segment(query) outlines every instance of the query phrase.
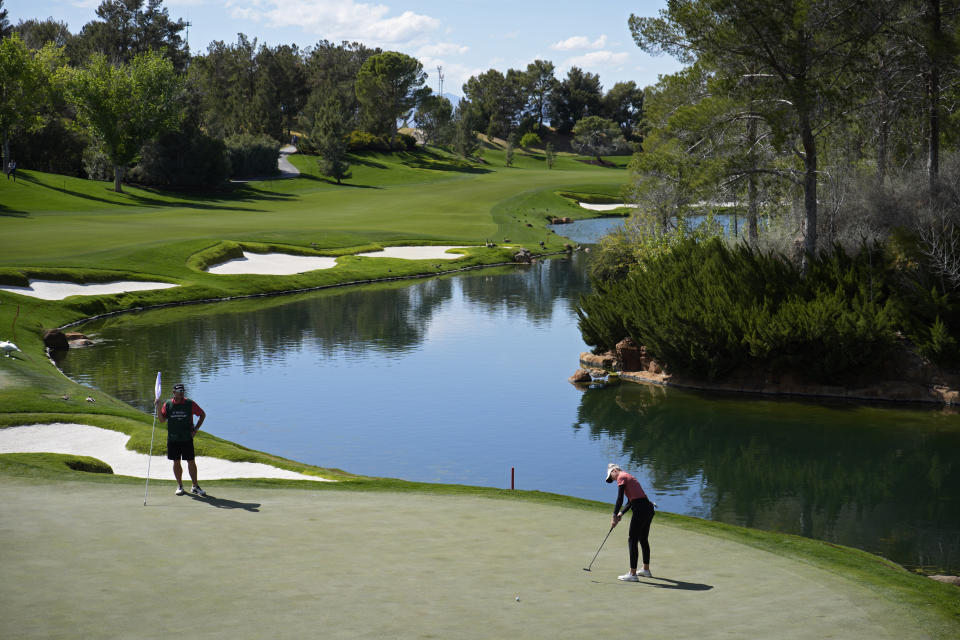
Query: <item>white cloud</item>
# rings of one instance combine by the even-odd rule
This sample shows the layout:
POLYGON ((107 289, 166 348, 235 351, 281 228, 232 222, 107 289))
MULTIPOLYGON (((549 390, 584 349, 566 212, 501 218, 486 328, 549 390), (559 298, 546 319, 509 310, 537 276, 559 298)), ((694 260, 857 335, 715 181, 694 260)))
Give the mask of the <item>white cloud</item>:
POLYGON ((171 10, 179 7, 185 7, 190 8, 203 6, 207 4, 207 0, 164 0, 164 7, 170 9, 171 18, 176 19, 180 16, 173 15, 178 12, 171 10))
POLYGON ((259 22, 261 18, 261 14, 256 9, 236 7, 231 9, 230 10, 230 16, 235 19, 242 20, 248 20, 254 22, 259 22))
POLYGON ((434 57, 448 55, 461 55, 465 54, 469 51, 469 47, 452 43, 437 43, 421 46, 417 51, 417 56, 422 57, 434 57))
POLYGON ((601 49, 606 45, 607 35, 601 35, 598 39, 592 42, 585 36, 574 36, 562 41, 552 44, 551 48, 555 50, 599 49, 601 49))
POLYGON ((629 59, 629 54, 624 52, 616 53, 608 51, 596 51, 568 59, 566 62, 567 67, 576 66, 587 69, 605 66, 612 66, 616 67, 625 64, 629 59))
POLYGON ((249 0, 238 2, 229 0, 227 6, 233 5, 232 15, 252 20, 261 20, 273 27, 299 27, 304 31, 332 41, 349 40, 360 41, 370 45, 399 45, 422 41, 431 33, 440 28, 440 21, 430 16, 407 11, 397 15, 391 15, 391 7, 381 4, 371 4, 349 0, 249 0))

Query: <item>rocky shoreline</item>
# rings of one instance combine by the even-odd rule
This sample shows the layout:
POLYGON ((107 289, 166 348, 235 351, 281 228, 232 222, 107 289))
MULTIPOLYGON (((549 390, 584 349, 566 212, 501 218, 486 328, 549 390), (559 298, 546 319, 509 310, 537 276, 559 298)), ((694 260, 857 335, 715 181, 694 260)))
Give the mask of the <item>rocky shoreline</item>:
POLYGON ((886 368, 871 380, 854 381, 846 385, 827 385, 805 382, 789 375, 774 376, 759 372, 740 373, 718 381, 711 381, 669 373, 646 353, 646 349, 627 338, 619 343, 614 351, 601 354, 580 353, 580 369, 568 379, 575 384, 591 384, 597 381, 614 382, 618 380, 686 389, 732 393, 746 393, 781 396, 817 397, 849 400, 930 403, 951 406, 960 405, 960 375, 942 370, 907 349, 902 349, 886 368))

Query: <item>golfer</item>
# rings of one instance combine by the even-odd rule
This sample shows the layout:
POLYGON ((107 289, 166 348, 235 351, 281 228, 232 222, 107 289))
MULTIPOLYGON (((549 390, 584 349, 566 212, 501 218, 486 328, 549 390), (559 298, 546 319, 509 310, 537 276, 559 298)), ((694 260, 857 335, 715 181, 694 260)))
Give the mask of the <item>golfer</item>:
POLYGON ((627 505, 623 512, 632 508, 632 513, 628 537, 628 545, 630 560, 630 569, 628 573, 617 577, 620 581, 637 582, 638 576, 652 577, 650 570, 650 548, 648 537, 651 523, 655 513, 653 504, 647 497, 639 482, 631 474, 624 472, 618 464, 610 463, 607 470, 606 483, 617 482, 618 494, 614 510, 611 527, 615 527, 620 521, 620 509, 626 496, 627 505), (638 544, 642 548, 643 560, 642 570, 638 573, 638 544))
MULTIPOLYGON (((173 398, 165 402, 160 408, 159 415, 160 421, 168 424, 167 456, 173 463, 173 470, 178 486, 175 495, 183 495, 181 459, 187 461, 188 471, 192 481, 191 493, 202 497, 207 494, 198 484, 193 438, 204 422, 205 412, 192 400, 185 398, 185 389, 183 383, 178 383, 173 386, 173 398), (193 416, 198 416, 199 420, 195 426, 193 423, 193 416)), ((159 398, 155 402, 159 408, 159 398)))

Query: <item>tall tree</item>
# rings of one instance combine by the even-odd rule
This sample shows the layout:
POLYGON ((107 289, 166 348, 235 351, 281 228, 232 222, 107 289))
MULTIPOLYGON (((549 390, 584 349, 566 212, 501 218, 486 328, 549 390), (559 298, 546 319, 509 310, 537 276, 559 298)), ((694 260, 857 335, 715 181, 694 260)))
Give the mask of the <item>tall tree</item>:
POLYGON ((313 47, 304 52, 304 70, 308 95, 302 111, 302 118, 308 125, 314 122, 316 112, 321 108, 327 97, 333 94, 337 95, 351 128, 357 128, 359 119, 359 105, 355 88, 357 75, 364 62, 371 56, 381 53, 380 49, 370 48, 358 42, 336 44, 323 40, 313 47))
POLYGON ((473 127, 471 113, 473 108, 470 102, 465 99, 461 99, 456 107, 454 111, 452 122, 454 134, 453 146, 456 152, 463 157, 468 159, 476 153, 479 146, 479 141, 473 127))
POLYGON ((12 31, 12 26, 8 19, 8 11, 3 6, 3 0, 0 0, 0 38, 6 38, 12 31))
POLYGON ((66 47, 73 37, 69 30, 67 23, 48 18, 44 21, 32 20, 20 21, 14 30, 19 34, 29 48, 34 49, 41 49, 48 41, 59 47, 66 47))
POLYGON ((130 62, 136 55, 149 51, 156 51, 171 61, 177 71, 184 71, 189 60, 189 52, 180 34, 187 26, 183 19, 172 20, 166 8, 162 6, 163 0, 104 0, 95 11, 100 20, 87 23, 78 36, 89 53, 101 53, 115 64, 130 62))
POLYGON ((594 156, 599 164, 603 162, 601 156, 614 153, 626 147, 626 142, 617 124, 610 120, 597 116, 588 116, 579 120, 573 128, 573 138, 570 145, 581 154, 594 156))
POLYGON ((463 86, 464 93, 473 107, 474 128, 486 132, 489 137, 495 136, 505 138, 514 130, 518 123, 527 100, 524 88, 528 77, 518 70, 509 69, 505 75, 495 69, 491 69, 484 73, 470 78, 463 86))
POLYGON ((572 130, 577 121, 587 116, 602 114, 602 89, 599 77, 574 66, 568 72, 567 76, 554 90, 551 95, 550 110, 552 124, 560 132, 565 133, 572 130))
POLYGON ((618 124, 625 139, 638 142, 642 141, 641 128, 643 117, 644 94, 643 89, 637 87, 636 83, 632 81, 616 83, 606 94, 603 99, 603 115, 618 124))
POLYGON ((796 140, 795 152, 803 164, 804 205, 804 247, 808 255, 817 251, 818 139, 832 120, 850 104, 850 96, 845 83, 857 80, 851 69, 859 62, 866 43, 878 28, 874 12, 867 9, 867 0, 852 2, 845 0, 670 0, 658 18, 631 17, 629 23, 635 41, 644 50, 654 52, 665 51, 689 62, 699 57, 719 74, 734 78, 748 68, 755 76, 748 86, 754 95, 754 103, 782 139, 796 140))
POLYGON ((152 52, 136 55, 129 64, 113 66, 103 54, 95 54, 85 67, 71 71, 66 78, 68 96, 76 108, 78 121, 100 144, 113 165, 115 192, 122 192, 121 182, 126 166, 137 158, 141 147, 145 142, 178 126, 181 116, 180 94, 182 90, 182 80, 176 73, 171 62, 152 52))
POLYGON ((264 131, 256 110, 257 103, 252 99, 257 91, 257 39, 251 40, 241 32, 233 44, 225 44, 222 40, 209 43, 206 55, 195 57, 190 66, 189 77, 201 91, 204 128, 215 137, 222 138, 238 134, 258 134, 264 131))
POLYGON ((552 62, 536 59, 533 63, 527 64, 526 73, 525 91, 528 98, 527 109, 537 120, 537 133, 542 130, 544 120, 546 116, 550 98, 558 83, 555 77, 555 68, 552 62))
POLYGON ((51 44, 38 51, 31 51, 17 33, 0 40, 0 133, 3 145, 3 166, 6 167, 10 160, 10 134, 15 127, 32 128, 42 124, 42 106, 49 101, 53 76, 62 63, 62 51, 51 44))
POLYGON ((257 53, 254 62, 255 73, 253 103, 253 117, 261 123, 261 131, 278 140, 288 139, 292 127, 296 122, 307 96, 303 62, 298 48, 294 45, 279 45, 274 48, 262 46, 257 53))
POLYGON ((942 102, 943 79, 946 74, 957 69, 957 56, 960 51, 960 42, 957 32, 960 27, 960 4, 950 0, 911 0, 902 4, 898 31, 908 43, 911 50, 919 54, 919 65, 923 74, 927 128, 926 132, 928 181, 931 194, 937 190, 940 168, 940 147, 944 109, 942 102))
POLYGON ((356 81, 356 94, 365 116, 365 121, 372 133, 388 133, 392 147, 395 144, 398 120, 405 119, 424 94, 423 90, 426 75, 419 60, 401 53, 388 51, 370 57, 363 64, 358 73, 356 81))
POLYGON ((349 165, 346 161, 348 147, 347 138, 349 131, 342 106, 335 95, 331 95, 317 112, 314 126, 310 136, 317 149, 319 166, 322 173, 335 179, 339 185, 342 179, 350 177, 349 165))
POLYGON ((453 112, 453 107, 449 100, 442 96, 430 95, 423 99, 415 115, 415 122, 422 133, 424 146, 432 143, 442 145, 447 144, 453 135, 451 127, 453 112))

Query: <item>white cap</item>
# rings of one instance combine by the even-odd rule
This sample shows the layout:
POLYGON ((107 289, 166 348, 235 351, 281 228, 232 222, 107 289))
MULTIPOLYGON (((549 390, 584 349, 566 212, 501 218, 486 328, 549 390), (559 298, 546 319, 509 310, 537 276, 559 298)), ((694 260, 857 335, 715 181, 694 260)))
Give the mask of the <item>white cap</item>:
POLYGON ((614 463, 609 463, 607 467, 606 482, 611 483, 613 482, 612 473, 614 471, 620 471, 622 470, 620 466, 614 463))

